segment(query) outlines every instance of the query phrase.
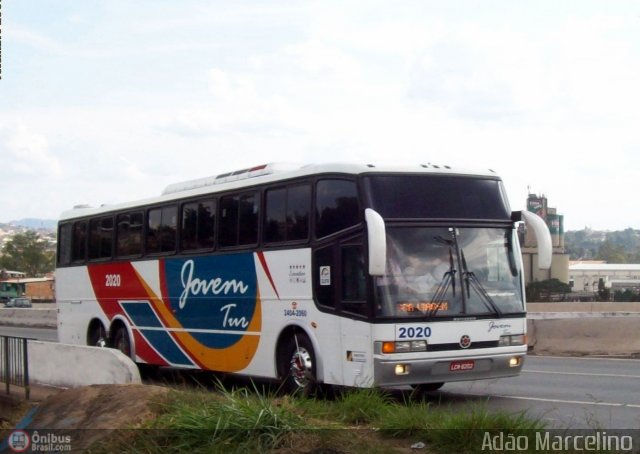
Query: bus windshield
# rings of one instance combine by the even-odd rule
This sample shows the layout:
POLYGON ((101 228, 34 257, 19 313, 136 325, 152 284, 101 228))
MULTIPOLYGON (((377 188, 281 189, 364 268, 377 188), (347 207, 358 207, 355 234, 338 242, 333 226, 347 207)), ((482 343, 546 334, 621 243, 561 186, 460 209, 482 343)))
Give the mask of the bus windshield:
POLYGON ((386 274, 375 278, 376 312, 378 317, 449 317, 491 315, 498 317, 508 314, 525 312, 521 284, 521 268, 514 251, 513 228, 397 227, 388 227, 387 232, 387 255, 386 274))

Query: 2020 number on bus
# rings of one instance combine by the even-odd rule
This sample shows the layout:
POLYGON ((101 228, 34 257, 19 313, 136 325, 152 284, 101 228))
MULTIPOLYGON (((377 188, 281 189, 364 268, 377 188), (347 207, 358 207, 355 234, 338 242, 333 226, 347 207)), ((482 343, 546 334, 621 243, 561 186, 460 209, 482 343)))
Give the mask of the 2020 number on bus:
POLYGON ((397 339, 420 339, 427 338, 431 336, 431 328, 427 326, 419 325, 414 326, 401 326, 397 327, 396 336, 397 339))
POLYGON ((106 274, 105 277, 105 286, 108 287, 120 287, 121 285, 121 275, 119 274, 106 274))

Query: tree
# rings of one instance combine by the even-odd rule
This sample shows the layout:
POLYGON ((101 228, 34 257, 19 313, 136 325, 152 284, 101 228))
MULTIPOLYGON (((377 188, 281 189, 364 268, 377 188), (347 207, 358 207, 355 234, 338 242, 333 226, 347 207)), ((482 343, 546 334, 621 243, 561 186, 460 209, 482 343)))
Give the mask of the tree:
POLYGON ((0 268, 23 272, 32 277, 39 276, 54 270, 55 255, 52 251, 48 251, 46 242, 40 238, 35 231, 26 231, 28 232, 15 234, 9 241, 7 241, 2 249, 2 255, 0 258, 0 268))
POLYGON ((600 245, 598 252, 598 258, 605 261, 609 263, 628 263, 628 261, 624 246, 614 243, 608 239, 600 245))
POLYGON ((547 280, 530 282, 526 287, 526 297, 527 301, 545 302, 551 300, 553 294, 561 299, 564 299, 564 295, 571 293, 571 287, 567 284, 562 282, 555 278, 547 280))

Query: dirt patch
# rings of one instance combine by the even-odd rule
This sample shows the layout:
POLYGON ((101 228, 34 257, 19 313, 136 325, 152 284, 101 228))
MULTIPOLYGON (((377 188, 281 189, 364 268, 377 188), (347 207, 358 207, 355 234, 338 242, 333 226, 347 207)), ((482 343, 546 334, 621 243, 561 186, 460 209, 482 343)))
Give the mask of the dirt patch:
POLYGON ((2 438, 3 432, 14 427, 16 422, 28 411, 30 407, 27 403, 18 401, 4 395, 0 395, 0 441, 2 438))
POLYGON ((34 434, 38 430, 40 435, 50 432, 71 437, 71 445, 74 451, 88 448, 95 442, 109 437, 116 429, 130 429, 140 427, 144 422, 154 418, 157 413, 158 405, 170 390, 164 387, 150 385, 128 384, 126 385, 95 385, 61 391, 45 400, 21 422, 25 424, 22 428, 34 434))
POLYGON ((96 385, 66 390, 51 397, 41 404, 30 426, 34 428, 59 429, 107 429, 134 428, 154 415, 153 404, 159 402, 169 390, 163 387, 149 385, 129 384, 127 385, 96 385))

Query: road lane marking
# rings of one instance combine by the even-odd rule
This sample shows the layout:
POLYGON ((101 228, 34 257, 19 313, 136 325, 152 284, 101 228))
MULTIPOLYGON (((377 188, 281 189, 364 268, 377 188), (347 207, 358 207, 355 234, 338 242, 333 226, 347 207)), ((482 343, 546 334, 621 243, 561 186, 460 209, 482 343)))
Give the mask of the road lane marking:
POLYGON ((586 405, 631 408, 640 408, 640 404, 635 404, 611 402, 584 401, 556 399, 535 397, 519 396, 495 394, 488 394, 465 393, 465 394, 477 397, 492 398, 501 398, 519 400, 528 400, 542 402, 556 403, 569 404, 586 405))
POLYGON ((527 361, 542 361, 546 359, 554 359, 566 361, 567 360, 576 360, 599 361, 623 361, 634 362, 638 363, 638 358, 622 357, 616 357, 594 356, 572 356, 532 355, 527 355, 527 361))
POLYGON ((640 375, 615 374, 610 374, 588 373, 570 372, 548 371, 532 369, 525 369, 521 372, 526 373, 553 374, 556 375, 571 375, 582 376, 605 377, 630 378, 640 378, 640 375))
POLYGON ((640 408, 640 404, 617 403, 611 402, 598 402, 578 401, 557 399, 543 398, 530 397, 520 396, 498 395, 492 395, 488 397, 497 397, 520 400, 530 400, 535 401, 555 403, 574 404, 583 405, 604 406, 615 407, 636 408, 640 408))

